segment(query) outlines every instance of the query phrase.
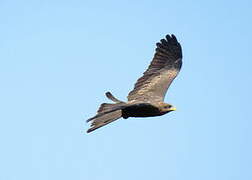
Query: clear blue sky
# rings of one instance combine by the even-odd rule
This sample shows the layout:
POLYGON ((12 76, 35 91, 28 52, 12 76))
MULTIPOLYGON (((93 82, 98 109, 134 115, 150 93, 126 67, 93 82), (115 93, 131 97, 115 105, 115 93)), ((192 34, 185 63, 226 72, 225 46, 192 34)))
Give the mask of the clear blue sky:
POLYGON ((196 1, 179 0, 175 1, 85 1, 81 0, 63 1, 56 0, 24 1, 0 0, 0 7, 0 140, 1 144, 0 157, 0 180, 119 180, 154 180, 251 180, 252 155, 251 132, 252 72, 251 43, 252 39, 251 10, 252 4, 250 0, 230 1, 226 0, 196 1), (109 90, 119 98, 125 100, 134 83, 147 67, 154 53, 155 43, 169 33, 174 33, 183 46, 184 63, 181 72, 168 91, 165 101, 178 107, 176 111, 161 117, 120 120, 90 134, 84 133, 88 127, 84 120, 94 115, 100 103, 108 102, 103 93, 109 90))

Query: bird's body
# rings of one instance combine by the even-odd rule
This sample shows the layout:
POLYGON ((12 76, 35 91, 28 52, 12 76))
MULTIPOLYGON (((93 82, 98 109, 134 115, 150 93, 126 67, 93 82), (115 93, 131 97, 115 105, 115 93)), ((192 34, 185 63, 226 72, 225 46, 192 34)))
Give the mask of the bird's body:
POLYGON ((167 112, 162 112, 158 107, 153 105, 154 104, 146 103, 137 103, 139 104, 129 106, 123 109, 122 110, 122 116, 125 120, 126 119, 129 117, 150 117, 159 116, 164 114, 167 112))
POLYGON ((97 115, 87 120, 87 122, 92 121, 91 128, 87 131, 88 133, 92 131, 116 120, 122 117, 126 119, 129 117, 144 117, 161 116, 176 109, 171 105, 163 102, 166 92, 170 85, 177 75, 182 65, 182 50, 180 45, 174 35, 168 36, 167 34, 166 39, 161 39, 160 43, 157 44, 156 52, 152 61, 148 68, 144 73, 142 77, 138 79, 133 90, 129 93, 128 98, 128 102, 121 101, 116 98, 109 92, 106 93, 106 96, 115 103, 113 104, 105 103, 101 104, 101 105, 97 112, 97 115))

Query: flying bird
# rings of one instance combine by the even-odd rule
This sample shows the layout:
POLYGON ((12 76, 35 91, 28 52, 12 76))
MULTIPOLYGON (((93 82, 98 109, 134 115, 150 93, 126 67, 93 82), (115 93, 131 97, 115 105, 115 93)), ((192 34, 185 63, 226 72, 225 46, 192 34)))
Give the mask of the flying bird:
POLYGON ((87 120, 87 122, 91 122, 91 127, 86 131, 89 133, 118 119, 122 117, 122 118, 126 119, 130 117, 145 117, 160 116, 170 112, 176 110, 176 108, 170 104, 164 102, 164 98, 168 88, 172 82, 178 74, 181 68, 182 64, 182 49, 180 44, 177 40, 174 34, 170 35, 166 35, 166 38, 160 40, 156 45, 155 53, 153 58, 147 70, 143 74, 143 76, 139 78, 135 84, 134 89, 129 93, 127 99, 129 100, 126 102, 119 100, 113 96, 110 92, 106 92, 106 97, 115 103, 105 103, 101 104, 95 116, 87 120))

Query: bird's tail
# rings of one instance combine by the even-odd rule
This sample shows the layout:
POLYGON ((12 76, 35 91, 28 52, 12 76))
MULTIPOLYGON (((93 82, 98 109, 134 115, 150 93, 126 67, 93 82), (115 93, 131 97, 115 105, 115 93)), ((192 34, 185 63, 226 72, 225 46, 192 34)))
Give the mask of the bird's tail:
POLYGON ((87 122, 90 122, 91 120, 91 126, 87 131, 87 133, 89 133, 95 130, 112 122, 122 117, 122 110, 126 105, 127 104, 115 98, 111 93, 107 92, 106 95, 108 98, 117 103, 114 104, 106 103, 101 104, 100 107, 97 112, 97 115, 87 120, 87 122))

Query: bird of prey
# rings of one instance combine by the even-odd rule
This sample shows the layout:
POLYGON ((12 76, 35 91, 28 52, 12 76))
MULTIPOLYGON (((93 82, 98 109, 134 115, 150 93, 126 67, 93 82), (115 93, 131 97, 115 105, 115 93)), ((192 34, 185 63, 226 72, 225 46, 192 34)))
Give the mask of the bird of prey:
POLYGON ((122 117, 122 118, 126 119, 129 117, 145 117, 160 116, 170 112, 176 110, 176 108, 170 104, 164 103, 164 98, 168 88, 172 82, 178 74, 181 68, 182 64, 182 49, 180 44, 177 40, 174 34, 170 35, 166 35, 166 38, 160 40, 156 45, 155 53, 153 58, 147 70, 144 72, 142 77, 138 79, 135 84, 134 88, 128 95, 128 101, 126 102, 121 101, 116 98, 109 92, 106 93, 107 98, 113 101, 115 103, 105 103, 101 104, 95 116, 87 120, 87 122, 91 122, 91 127, 87 131, 87 133, 91 132, 116 120, 122 117))

